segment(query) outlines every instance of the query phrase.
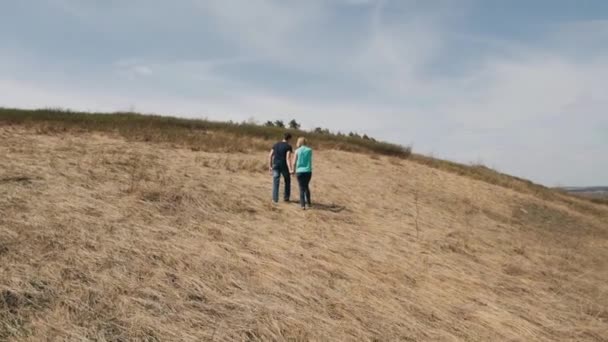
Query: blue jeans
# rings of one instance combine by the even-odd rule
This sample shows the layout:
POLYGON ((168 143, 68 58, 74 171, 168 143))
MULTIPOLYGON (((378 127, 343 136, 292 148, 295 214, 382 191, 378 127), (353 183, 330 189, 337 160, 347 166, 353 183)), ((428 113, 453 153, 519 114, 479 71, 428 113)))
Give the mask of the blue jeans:
POLYGON ((311 197, 309 185, 312 177, 312 173, 308 172, 309 173, 297 173, 297 179, 299 184, 300 192, 300 204, 303 208, 307 204, 311 207, 311 197))
POLYGON ((279 200, 279 191, 281 174, 283 176, 285 183, 284 197, 284 201, 290 201, 291 183, 291 176, 287 167, 277 167, 275 166, 273 170, 273 200, 276 204, 279 200))

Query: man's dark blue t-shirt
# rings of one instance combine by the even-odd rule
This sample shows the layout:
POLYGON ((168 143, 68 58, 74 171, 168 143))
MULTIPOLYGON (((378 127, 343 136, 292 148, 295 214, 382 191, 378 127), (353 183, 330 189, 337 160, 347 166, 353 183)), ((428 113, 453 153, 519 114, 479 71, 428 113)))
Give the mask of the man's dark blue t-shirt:
POLYGON ((292 146, 286 142, 282 141, 277 143, 273 146, 274 156, 273 164, 274 168, 288 168, 287 159, 287 152, 293 152, 292 146))

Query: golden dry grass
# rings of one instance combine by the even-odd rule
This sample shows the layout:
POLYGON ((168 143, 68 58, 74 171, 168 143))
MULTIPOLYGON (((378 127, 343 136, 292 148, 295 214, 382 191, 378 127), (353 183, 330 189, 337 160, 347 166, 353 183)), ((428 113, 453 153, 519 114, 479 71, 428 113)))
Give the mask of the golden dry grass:
MULTIPOLYGON (((169 143, 178 148, 189 148, 194 151, 233 152, 267 151, 276 138, 284 133, 284 128, 260 126, 254 123, 242 123, 211 121, 204 119, 188 119, 170 116, 144 115, 137 113, 93 113, 56 109, 24 110, 20 109, 0 108, 0 125, 26 127, 42 134, 98 132, 118 135, 130 141, 164 143, 169 143)), ((572 199, 573 195, 566 192, 548 188, 530 181, 502 173, 482 165, 468 165, 412 153, 411 147, 380 141, 331 133, 322 133, 297 130, 288 130, 296 136, 304 135, 312 139, 314 149, 336 150, 369 154, 373 158, 381 156, 391 156, 409 160, 434 168, 490 183, 553 201, 558 200, 574 207, 579 211, 589 211, 593 216, 599 213, 592 208, 572 199)), ((608 204, 608 201, 601 199, 587 199, 597 204, 608 204)))
POLYGON ((333 151, 318 151, 312 188, 316 209, 304 212, 295 204, 269 205, 270 179, 265 167, 265 153, 214 153, 162 143, 134 142, 117 135, 94 133, 52 133, 15 126, 0 129, 0 340, 21 341, 286 341, 608 341, 608 208, 577 199, 543 198, 405 160, 333 151))
MULTIPOLYGON (((268 142, 283 134, 286 129, 278 127, 268 127, 246 122, 242 123, 211 121, 204 119, 189 119, 162 115, 144 115, 137 113, 94 113, 52 109, 28 110, 0 108, 0 125, 18 125, 33 128, 40 132, 52 133, 63 132, 109 132, 120 135, 129 140, 138 141, 168 142, 197 149, 234 152, 249 149, 268 150, 268 142)), ((352 137, 342 134, 322 133, 288 129, 294 136, 305 134, 314 140, 314 147, 365 153, 371 153, 408 158, 412 148, 368 138, 367 139, 356 136, 352 137)))

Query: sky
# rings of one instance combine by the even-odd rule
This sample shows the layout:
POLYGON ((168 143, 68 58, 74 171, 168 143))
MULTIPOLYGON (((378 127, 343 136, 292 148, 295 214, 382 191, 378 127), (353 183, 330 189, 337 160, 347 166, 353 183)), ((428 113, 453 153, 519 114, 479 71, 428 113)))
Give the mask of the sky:
POLYGON ((320 126, 336 131, 355 131, 396 143, 413 146, 416 152, 465 163, 481 163, 498 170, 550 186, 608 185, 608 1, 600 0, 305 0, 21 0, 0 2, 0 106, 24 108, 63 108, 92 111, 133 111, 218 120, 298 120, 307 130, 320 126))

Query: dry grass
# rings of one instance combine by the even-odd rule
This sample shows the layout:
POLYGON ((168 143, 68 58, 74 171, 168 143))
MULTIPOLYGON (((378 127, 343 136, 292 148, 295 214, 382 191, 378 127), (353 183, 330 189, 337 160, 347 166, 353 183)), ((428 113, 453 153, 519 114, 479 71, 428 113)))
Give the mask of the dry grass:
MULTIPOLYGON (((112 132, 134 141, 167 142, 197 150, 204 150, 218 152, 239 152, 255 150, 268 150, 268 143, 283 135, 285 129, 276 127, 268 127, 250 123, 235 123, 152 115, 143 115, 136 113, 85 113, 51 109, 27 110, 0 108, 0 125, 17 125, 31 127, 41 133, 78 132, 112 132)), ((289 130, 295 135, 306 135, 313 141, 315 148, 330 149, 364 153, 373 153, 408 158, 411 153, 411 148, 385 142, 336 134, 308 132, 297 130, 289 130)))
POLYGON ((438 159, 422 155, 414 154, 410 159, 414 162, 444 171, 464 176, 517 191, 523 193, 532 195, 550 201, 557 201, 568 205, 579 211, 587 211, 592 215, 602 215, 592 206, 588 206, 585 202, 592 202, 596 204, 608 204, 608 201, 599 201, 588 198, 579 197, 561 190, 549 188, 532 182, 528 180, 501 173, 481 164, 466 165, 446 160, 438 159), (587 200, 581 202, 581 198, 587 200))
MULTIPOLYGON (((283 134, 284 129, 275 127, 267 127, 249 123, 218 122, 205 120, 179 118, 167 116, 143 115, 136 113, 84 113, 53 109, 27 110, 0 108, 0 125, 27 127, 41 134, 99 132, 117 134, 130 141, 165 143, 169 143, 174 147, 189 148, 195 151, 220 152, 241 152, 264 151, 279 137, 283 134)), ((320 133, 291 130, 294 135, 307 135, 317 150, 337 150, 369 154, 372 159, 378 159, 382 156, 391 156, 411 160, 430 167, 465 176, 550 200, 568 203, 578 211, 594 210, 592 208, 572 199, 573 195, 566 192, 548 188, 523 179, 500 173, 482 165, 467 165, 416 154, 412 154, 412 148, 385 142, 329 133, 320 133)), ((589 198, 588 200, 597 204, 608 204, 606 199, 589 198)), ((591 211, 592 216, 599 213, 591 211)))
POLYGON ((89 341, 284 341, 459 341, 608 341, 608 208, 573 198, 543 198, 526 191, 517 191, 410 161, 325 150, 318 152, 312 186, 316 210, 301 212, 296 205, 269 205, 270 180, 265 168, 264 153, 236 153, 206 152, 171 142, 132 141, 117 134, 36 132, 36 127, 0 127, 0 341, 89 341))
MULTIPOLYGON (((592 202, 597 204, 601 204, 608 205, 608 193, 602 193, 598 194, 592 193, 584 193, 572 192, 568 192, 568 194, 569 194, 590 200, 592 202)), ((561 189, 556 189, 562 192, 567 192, 561 189)))

